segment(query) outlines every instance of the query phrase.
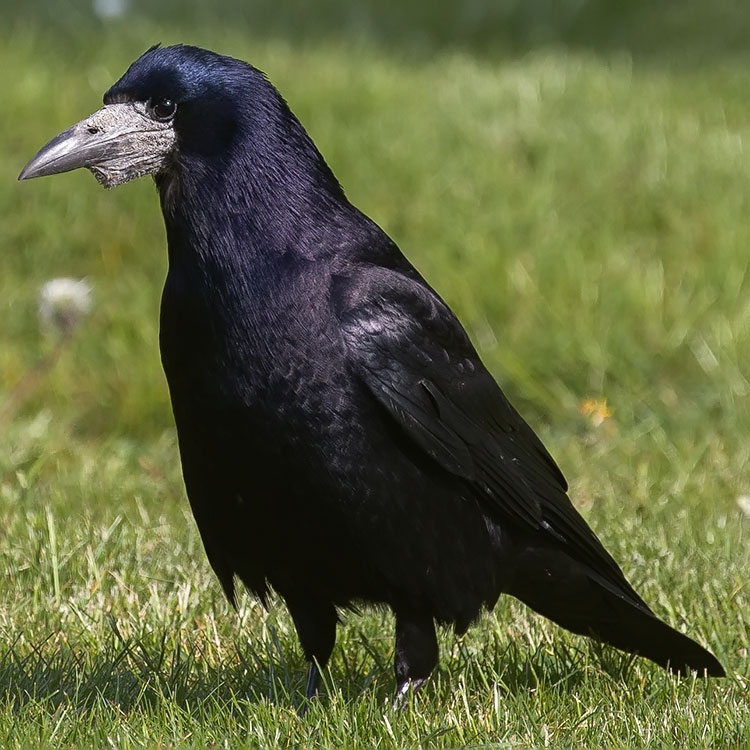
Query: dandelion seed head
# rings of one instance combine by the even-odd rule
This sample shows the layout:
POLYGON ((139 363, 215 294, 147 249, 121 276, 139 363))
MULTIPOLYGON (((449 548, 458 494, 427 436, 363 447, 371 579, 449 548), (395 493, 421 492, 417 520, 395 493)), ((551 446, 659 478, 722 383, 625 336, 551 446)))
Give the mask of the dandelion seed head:
POLYGON ((91 311, 92 301, 92 285, 84 279, 58 278, 46 282, 41 288, 39 294, 38 313, 42 327, 49 332, 59 335, 69 335, 73 333, 80 322, 91 311))
POLYGON ((744 495, 737 498, 737 504, 742 513, 746 516, 750 518, 750 496, 744 495))

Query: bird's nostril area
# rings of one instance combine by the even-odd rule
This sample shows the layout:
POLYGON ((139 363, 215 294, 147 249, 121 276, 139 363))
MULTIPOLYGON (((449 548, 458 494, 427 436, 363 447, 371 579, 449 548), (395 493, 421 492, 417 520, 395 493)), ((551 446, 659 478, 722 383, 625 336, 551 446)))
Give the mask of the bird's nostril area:
POLYGON ((100 128, 95 126, 90 126, 87 128, 87 132, 92 135, 94 135, 102 131, 101 130, 100 128))

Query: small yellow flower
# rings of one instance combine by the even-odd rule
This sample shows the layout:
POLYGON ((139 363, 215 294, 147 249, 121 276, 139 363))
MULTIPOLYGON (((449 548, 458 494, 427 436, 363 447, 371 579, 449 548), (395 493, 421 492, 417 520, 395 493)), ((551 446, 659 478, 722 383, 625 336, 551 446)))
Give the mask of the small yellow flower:
POLYGON ((579 412, 588 417, 593 427, 599 427, 606 421, 612 417, 612 411, 607 404, 606 398, 586 398, 579 403, 579 412))

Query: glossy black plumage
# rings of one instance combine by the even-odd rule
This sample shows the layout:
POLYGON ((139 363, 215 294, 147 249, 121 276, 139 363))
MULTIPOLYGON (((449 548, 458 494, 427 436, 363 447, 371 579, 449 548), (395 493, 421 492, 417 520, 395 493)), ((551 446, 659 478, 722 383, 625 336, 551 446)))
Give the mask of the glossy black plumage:
MULTIPOLYGON (((262 598, 272 586, 287 602, 307 658, 325 664, 334 645, 338 609, 360 601, 388 604, 396 614, 396 674, 400 690, 427 677, 437 661, 434 621, 465 630, 484 607, 491 608, 501 593, 515 595, 554 621, 675 669, 724 674, 713 655, 655 617, 569 501, 564 476, 539 440, 505 398, 454 316, 383 231, 350 204, 317 149, 274 88, 250 65, 199 49, 181 46, 150 50, 108 91, 104 102, 174 100, 177 147, 168 166, 156 175, 168 237, 169 267, 161 308, 161 351, 172 400, 187 491, 210 561, 231 601, 236 576, 262 598)), ((308 694, 318 685, 313 668, 308 694)))

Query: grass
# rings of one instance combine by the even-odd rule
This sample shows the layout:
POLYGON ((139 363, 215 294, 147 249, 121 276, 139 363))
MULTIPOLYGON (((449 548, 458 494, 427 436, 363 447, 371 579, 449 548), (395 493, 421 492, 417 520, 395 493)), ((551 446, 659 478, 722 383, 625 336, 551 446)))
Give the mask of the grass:
POLYGON ((274 16, 270 4, 227 4, 224 16, 199 3, 165 4, 156 17, 137 10, 124 21, 104 26, 74 2, 53 13, 41 1, 9 12, 0 57, 6 80, 0 148, 0 240, 0 402, 55 344, 40 334, 35 310, 37 287, 54 276, 88 276, 97 304, 49 376, 0 429, 0 548, 4 577, 0 611, 0 747, 461 746, 750 746, 750 522, 736 502, 750 491, 750 341, 749 212, 750 74, 739 37, 749 21, 740 4, 724 0, 714 15, 699 2, 644 4, 606 14, 603 3, 559 5, 568 12, 537 17, 511 2, 484 23, 452 26, 448 11, 434 12, 420 34, 403 31, 396 4, 360 5, 363 17, 330 0, 315 14, 295 4, 274 16), (136 55, 156 40, 194 42, 251 60, 269 73, 308 128, 354 201, 385 228, 457 311, 492 371, 556 456, 571 481, 573 499, 646 599, 668 620, 710 646, 729 669, 725 681, 677 680, 651 665, 563 632, 514 601, 504 600, 461 640, 441 633, 441 669, 403 713, 391 711, 392 621, 379 611, 345 618, 322 697, 301 720, 295 710, 306 674, 289 619, 278 602, 267 612, 246 596, 236 616, 220 595, 187 508, 157 344, 158 296, 166 265, 163 230, 154 189, 146 179, 105 194, 85 172, 17 186, 12 178, 43 141, 97 107, 102 93, 136 55), (578 409, 585 398, 606 398, 613 416, 598 428, 578 409))

